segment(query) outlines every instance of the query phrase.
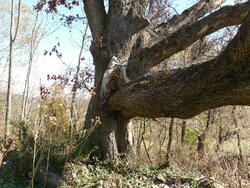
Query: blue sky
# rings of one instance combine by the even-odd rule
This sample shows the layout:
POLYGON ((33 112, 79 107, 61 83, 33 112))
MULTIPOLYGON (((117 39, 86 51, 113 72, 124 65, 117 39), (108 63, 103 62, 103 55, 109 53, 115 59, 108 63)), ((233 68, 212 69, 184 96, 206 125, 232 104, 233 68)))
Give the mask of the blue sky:
MULTIPOLYGON (((70 64, 74 62, 75 60, 75 53, 79 54, 79 46, 76 45, 76 43, 79 44, 81 43, 81 33, 78 31, 84 29, 85 25, 82 20, 77 23, 75 25, 74 23, 72 28, 70 30, 69 28, 64 26, 63 23, 58 23, 60 24, 56 25, 60 27, 53 33, 47 37, 43 40, 40 46, 40 50, 48 50, 52 49, 54 45, 60 42, 60 46, 59 50, 62 52, 64 61, 69 63, 70 64)), ((60 8, 59 11, 62 14, 69 14, 74 15, 79 14, 80 16, 84 14, 81 7, 76 7, 70 11, 65 10, 64 8, 60 8)), ((35 0, 24 0, 24 3, 28 6, 32 8, 37 1, 35 0)), ((50 14, 49 17, 52 23, 53 22, 57 22, 60 17, 56 15, 50 14)))
MULTIPOLYGON (((41 81, 42 84, 47 84, 47 74, 64 74, 69 67, 76 67, 77 65, 80 48, 79 47, 82 39, 80 30, 84 31, 85 25, 82 20, 77 23, 75 25, 74 23, 72 28, 65 27, 62 23, 57 24, 55 28, 60 27, 56 31, 48 36, 42 40, 39 46, 38 55, 36 59, 34 64, 33 75, 33 81, 36 81, 35 86, 41 81), (50 56, 48 55, 44 56, 44 50, 50 50, 59 42, 61 46, 57 48, 62 54, 62 59, 64 63, 60 60, 54 55, 50 56)), ((82 7, 79 6, 70 11, 67 11, 61 7, 59 11, 62 14, 66 14, 77 15, 75 14, 83 15, 82 7)), ((92 58, 88 50, 88 46, 85 47, 84 55, 85 59, 86 59, 82 65, 83 67, 92 65, 92 58)), ((24 76, 26 73, 26 68, 25 66, 21 68, 19 72, 23 72, 25 74, 18 74, 23 78, 17 79, 21 81, 15 83, 15 86, 18 86, 17 89, 18 92, 22 91, 23 86, 24 85, 20 83, 24 80, 24 76)), ((35 4, 38 0, 23 0, 23 3, 28 7, 32 9, 35 4)), ((57 16, 50 13, 49 18, 51 23, 57 22, 60 17, 57 16)))
MULTIPOLYGON (((63 53, 62 59, 70 66, 76 65, 77 59, 79 53, 79 49, 74 41, 78 41, 79 44, 81 40, 80 33, 74 27, 83 28, 84 26, 83 22, 78 22, 73 28, 70 33, 69 28, 62 26, 55 32, 51 35, 45 38, 42 42, 40 46, 40 52, 51 49, 58 41, 61 43, 59 50, 63 53)), ((57 74, 61 72, 66 68, 55 56, 49 57, 39 56, 38 61, 40 65, 39 69, 40 69, 42 73, 47 72, 51 74, 53 73, 57 74)), ((82 6, 73 8, 74 9, 70 11, 63 8, 59 8, 59 13, 68 15, 66 14, 77 15, 75 14, 83 15, 82 6)), ((190 1, 177 0, 174 4, 180 13, 186 7, 190 4, 190 1)), ((84 55, 86 59, 84 66, 88 66, 92 60, 91 56, 89 52, 85 51, 84 55)), ((36 4, 37 0, 23 0, 26 6, 32 8, 36 4)), ((55 21, 59 17, 51 15, 51 21, 55 21), (52 19, 54 16, 54 20, 52 19)))

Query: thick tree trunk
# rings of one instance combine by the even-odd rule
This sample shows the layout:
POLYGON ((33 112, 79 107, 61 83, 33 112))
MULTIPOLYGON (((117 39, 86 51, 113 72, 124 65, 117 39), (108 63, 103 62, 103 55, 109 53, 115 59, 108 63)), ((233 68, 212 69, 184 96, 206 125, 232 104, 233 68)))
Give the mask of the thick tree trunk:
POLYGON ((116 159, 118 155, 118 151, 117 146, 115 132, 116 134, 117 124, 116 115, 114 114, 112 114, 105 117, 103 115, 101 122, 100 129, 99 127, 100 140, 102 155, 104 160, 111 160, 116 159))
POLYGON ((133 157, 135 152, 133 148, 132 133, 132 125, 129 119, 125 119, 120 115, 116 113, 109 113, 101 103, 97 98, 97 96, 93 96, 90 102, 88 111, 86 117, 85 124, 86 128, 92 128, 95 117, 100 117, 101 123, 94 133, 99 135, 99 140, 96 140, 101 150, 102 156, 104 160, 111 160, 117 158, 118 154, 119 153, 123 159, 127 159, 133 157))
POLYGON ((85 120, 85 128, 92 129, 96 124, 95 120, 100 118, 100 123, 94 132, 94 134, 98 134, 98 140, 93 141, 100 147, 102 158, 105 159, 115 159, 118 154, 117 146, 116 141, 115 135, 117 124, 116 119, 116 115, 114 114, 109 114, 105 108, 101 101, 100 95, 100 91, 101 87, 100 82, 101 80, 97 74, 96 76, 96 84, 95 89, 96 95, 92 96, 92 97, 89 104, 88 109, 85 120))
POLYGON ((104 101, 101 100, 100 93, 103 76, 108 67, 108 63, 112 57, 116 57, 120 59, 127 59, 134 43, 138 32, 147 26, 149 22, 144 17, 147 5, 147 0, 135 1, 130 0, 126 1, 119 1, 111 0, 109 3, 109 11, 106 13, 103 0, 86 0, 84 3, 84 7, 93 37, 93 41, 91 51, 94 58, 95 69, 95 83, 96 95, 91 99, 86 117, 86 123, 90 125, 91 119, 96 116, 100 116, 101 122, 99 129, 100 141, 103 157, 107 159, 112 159, 116 157, 118 149, 125 157, 132 156, 133 153, 131 137, 131 127, 129 119, 126 119, 119 115, 119 112, 111 113, 107 111, 107 107, 104 101))
MULTIPOLYGON (((91 147, 97 144, 101 152, 102 158, 107 159, 114 159, 117 154, 117 147, 115 139, 116 123, 114 116, 110 115, 107 111, 105 107, 102 103, 101 96, 100 97, 101 90, 102 78, 107 66, 110 59, 110 55, 106 47, 102 46, 103 45, 94 41, 93 42, 91 47, 91 51, 93 56, 95 68, 95 77, 94 90, 95 94, 91 97, 85 119, 85 129, 95 129, 93 135, 90 135, 89 141, 95 143, 91 143, 86 147, 91 147), (97 118, 101 122, 96 122, 97 118), (92 136, 94 139, 93 141, 92 136)), ((92 148, 87 148, 90 149, 92 148)))
POLYGON ((111 59, 109 50, 108 50, 107 46, 97 45, 94 42, 91 48, 92 54, 94 58, 95 70, 95 95, 91 98, 85 120, 85 128, 92 128, 94 123, 93 119, 97 117, 100 118, 101 123, 97 129, 95 133, 99 135, 99 140, 97 142, 101 150, 101 153, 104 160, 112 160, 117 158, 119 152, 124 158, 132 157, 134 153, 133 147, 131 127, 131 123, 129 119, 125 118, 116 112, 109 112, 107 108, 106 104, 101 95, 102 84, 103 76, 111 59))

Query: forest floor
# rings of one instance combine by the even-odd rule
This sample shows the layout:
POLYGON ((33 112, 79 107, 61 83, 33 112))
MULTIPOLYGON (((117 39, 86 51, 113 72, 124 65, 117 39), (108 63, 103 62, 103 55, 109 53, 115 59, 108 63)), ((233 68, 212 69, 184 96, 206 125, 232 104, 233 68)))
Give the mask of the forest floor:
MULTIPOLYGON (((169 188, 214 188, 233 187, 237 187, 221 181, 217 181, 212 175, 205 175, 198 171, 195 171, 187 168, 187 164, 183 164, 183 167, 173 165, 167 168, 156 165, 150 165, 135 163, 117 162, 111 162, 91 161, 85 158, 78 158, 71 162, 54 164, 55 166, 64 165, 63 169, 52 172, 51 169, 46 172, 46 176, 44 174, 44 168, 38 168, 34 184, 34 188, 51 188, 55 187, 62 188, 112 188, 169 188), (46 177, 46 184, 42 183, 45 177, 46 177)), ((2 168, 0 168, 0 188, 22 188, 31 187, 31 174, 29 165, 20 163, 20 161, 12 162, 7 160, 4 164, 2 168)), ((241 184, 243 188, 250 186, 250 183, 242 179, 241 184)), ((27 158, 24 162, 25 163, 29 162, 27 158)))
POLYGON ((184 188, 213 187, 223 187, 223 185, 210 177, 206 177, 199 173, 195 173, 190 171, 186 172, 182 169, 175 166, 170 167, 172 168, 167 168, 156 166, 141 165, 137 164, 119 163, 106 163, 99 162, 91 164, 84 163, 79 162, 75 163, 71 163, 67 164, 64 175, 60 187, 64 188, 85 187, 89 187, 108 188, 112 187, 129 188, 157 188, 180 187, 184 188))

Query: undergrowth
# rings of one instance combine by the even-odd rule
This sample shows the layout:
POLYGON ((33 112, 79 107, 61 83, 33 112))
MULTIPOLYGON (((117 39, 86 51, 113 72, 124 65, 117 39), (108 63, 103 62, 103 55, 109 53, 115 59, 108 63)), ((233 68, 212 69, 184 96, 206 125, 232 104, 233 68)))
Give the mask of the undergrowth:
POLYGON ((134 162, 135 163, 113 162, 99 162, 101 161, 90 162, 78 159, 74 162, 68 163, 65 167, 65 172, 62 180, 60 186, 62 188, 87 187, 118 187, 122 188, 131 187, 165 187, 169 186, 180 187, 191 187, 194 185, 194 181, 198 186, 199 180, 192 177, 198 177, 198 174, 195 175, 190 173, 188 174, 176 167, 170 168, 161 168, 158 166, 151 166, 134 162))

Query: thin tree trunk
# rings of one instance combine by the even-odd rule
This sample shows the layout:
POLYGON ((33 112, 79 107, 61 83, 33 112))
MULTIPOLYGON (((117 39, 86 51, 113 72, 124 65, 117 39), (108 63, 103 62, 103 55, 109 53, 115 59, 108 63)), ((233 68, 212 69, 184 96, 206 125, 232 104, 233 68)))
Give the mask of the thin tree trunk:
POLYGON ((243 154, 241 144, 240 132, 240 128, 238 124, 238 119, 237 115, 238 117, 237 113, 237 109, 234 105, 232 113, 235 125, 237 138, 237 144, 239 152, 239 160, 243 165, 244 161, 243 154))
POLYGON ((237 130, 235 131, 231 131, 230 127, 228 127, 228 130, 223 129, 223 128, 221 125, 219 128, 218 138, 217 145, 215 152, 218 152, 221 148, 222 145, 226 140, 230 139, 233 135, 237 134, 237 130))
MULTIPOLYGON (((145 118, 140 118, 140 123, 138 132, 137 139, 136 151, 139 158, 140 158, 141 150, 140 151, 142 141, 141 136, 142 138, 141 131, 143 128, 143 119, 145 118)), ((145 125, 145 120, 144 123, 145 125)))
POLYGON ((186 120, 184 120, 182 121, 181 130, 181 143, 182 145, 186 143, 185 137, 186 131, 186 120))
MULTIPOLYGON (((34 26, 32 29, 30 44, 29 59, 28 67, 26 75, 24 90, 23 92, 22 103, 21 115, 21 119, 25 121, 26 120, 27 112, 27 106, 29 97, 29 93, 30 77, 31 72, 33 63, 33 58, 37 45, 34 45, 36 39, 35 36, 35 30, 37 26, 38 17, 38 13, 37 12, 35 21, 34 26)), ((39 41, 38 42, 39 44, 39 41)))
POLYGON ((197 150, 199 158, 200 159, 204 157, 205 153, 205 132, 202 132, 201 134, 197 136, 198 143, 197 146, 197 150))
POLYGON ((79 79, 80 66, 82 59, 83 48, 85 44, 86 40, 87 33, 88 27, 88 25, 87 24, 83 35, 83 36, 80 50, 78 60, 77 68, 75 76, 74 84, 72 90, 71 102, 70 111, 71 124, 69 132, 70 134, 70 140, 72 140, 75 134, 76 124, 77 118, 75 105, 76 101, 76 95, 77 87, 79 79))
POLYGON ((7 100, 6 107, 5 121, 4 130, 4 137, 5 141, 6 141, 9 135, 10 127, 9 122, 11 118, 11 111, 12 93, 12 73, 13 55, 13 48, 14 44, 18 31, 20 17, 21 7, 21 0, 19 0, 18 8, 18 12, 17 23, 14 35, 13 37, 12 31, 13 33, 14 18, 14 0, 12 0, 11 3, 10 11, 11 15, 10 27, 9 36, 9 59, 8 82, 7 91, 7 95, 6 102, 7 100))
POLYGON ((28 68, 25 81, 24 92, 23 90, 22 104, 21 115, 21 119, 25 121, 27 116, 27 107, 29 95, 29 85, 31 69, 32 69, 33 59, 32 55, 30 53, 29 65, 28 63, 28 68))
POLYGON ((168 166, 170 166, 171 154, 171 148, 173 137, 173 130, 174 122, 174 118, 171 118, 170 124, 169 127, 169 135, 167 147, 166 163, 166 166, 170 167, 168 166))
POLYGON ((153 163, 150 157, 149 152, 146 145, 144 137, 142 137, 142 142, 144 146, 145 151, 148 159, 150 162, 151 163, 153 163))
POLYGON ((159 153, 161 153, 162 149, 163 144, 164 145, 167 135, 167 118, 165 118, 164 127, 163 139, 161 140, 160 141, 160 146, 159 153))
POLYGON ((200 159, 204 157, 205 153, 205 141, 208 130, 209 132, 209 127, 211 123, 212 116, 210 115, 212 115, 211 110, 209 110, 207 116, 206 126, 204 131, 199 135, 197 137, 198 141, 197 148, 198 155, 200 159))
POLYGON ((218 139, 216 148, 215 152, 216 152, 220 151, 221 147, 222 144, 224 140, 223 139, 222 133, 223 129, 220 125, 219 130, 218 139))

